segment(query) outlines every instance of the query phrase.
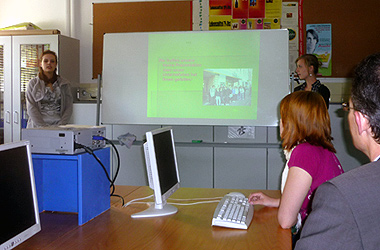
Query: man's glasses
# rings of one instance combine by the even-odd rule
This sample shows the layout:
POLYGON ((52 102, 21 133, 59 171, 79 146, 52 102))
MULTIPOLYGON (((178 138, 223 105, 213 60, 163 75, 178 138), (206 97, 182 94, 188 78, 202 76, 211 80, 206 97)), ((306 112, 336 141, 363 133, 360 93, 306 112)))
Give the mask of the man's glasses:
POLYGON ((343 110, 348 112, 348 111, 352 110, 360 112, 365 118, 370 119, 368 115, 367 115, 361 111, 353 107, 350 107, 348 102, 344 102, 343 104, 342 102, 342 108, 343 110))
POLYGON ((350 111, 350 109, 355 110, 354 107, 350 107, 348 102, 344 102, 343 104, 342 102, 342 109, 345 111, 350 111))

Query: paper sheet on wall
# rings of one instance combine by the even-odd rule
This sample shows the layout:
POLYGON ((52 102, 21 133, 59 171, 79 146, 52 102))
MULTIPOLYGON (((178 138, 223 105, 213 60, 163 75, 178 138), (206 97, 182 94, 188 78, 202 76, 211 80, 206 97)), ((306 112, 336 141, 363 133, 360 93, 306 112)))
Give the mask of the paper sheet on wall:
POLYGON ((198 31, 209 30, 209 26, 208 21, 209 23, 209 1, 203 1, 199 0, 201 1, 193 1, 193 31, 198 31))
POLYGON ((287 28, 289 31, 289 66, 290 72, 294 72, 296 68, 295 61, 298 58, 299 54, 299 41, 298 10, 298 2, 283 2, 282 5, 282 10, 281 27, 283 28, 287 28))
POLYGON ((266 0, 265 9, 265 17, 268 18, 281 18, 282 10, 282 1, 280 0, 266 0))
POLYGON ((229 126, 228 129, 228 138, 231 139, 254 139, 255 137, 255 127, 251 126, 229 126))
POLYGON ((281 24, 283 28, 292 27, 298 27, 298 3, 296 2, 283 2, 282 5, 282 13, 281 24))

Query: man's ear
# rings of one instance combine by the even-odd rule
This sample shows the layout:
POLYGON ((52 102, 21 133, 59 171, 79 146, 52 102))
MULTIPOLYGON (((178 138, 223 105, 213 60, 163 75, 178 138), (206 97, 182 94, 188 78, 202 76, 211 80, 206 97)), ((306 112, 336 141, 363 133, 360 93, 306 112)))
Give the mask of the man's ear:
POLYGON ((358 127, 358 131, 359 135, 363 133, 364 131, 368 131, 370 128, 370 126, 368 118, 363 114, 359 111, 354 111, 354 113, 355 121, 358 127))

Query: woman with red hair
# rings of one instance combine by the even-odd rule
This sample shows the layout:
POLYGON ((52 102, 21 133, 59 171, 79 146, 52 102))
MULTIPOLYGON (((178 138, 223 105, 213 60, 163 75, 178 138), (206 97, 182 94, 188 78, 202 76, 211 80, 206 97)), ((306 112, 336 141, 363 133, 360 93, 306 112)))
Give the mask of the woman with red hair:
MULTIPOLYGON (((330 120, 329 114, 324 100, 321 95, 315 92, 307 91, 297 91, 286 96, 280 103, 280 133, 282 140, 282 145, 287 162, 284 169, 282 177, 281 190, 282 194, 280 199, 273 198, 261 193, 252 193, 249 198, 251 204, 256 205, 261 205, 273 207, 279 207, 278 214, 278 221, 282 228, 292 228, 292 232, 296 238, 299 234, 299 230, 306 219, 311 210, 311 202, 316 188, 321 184, 343 173, 343 170, 338 159, 335 155, 336 151, 332 143, 330 120)), ((293 237, 293 245, 297 239, 293 237)))

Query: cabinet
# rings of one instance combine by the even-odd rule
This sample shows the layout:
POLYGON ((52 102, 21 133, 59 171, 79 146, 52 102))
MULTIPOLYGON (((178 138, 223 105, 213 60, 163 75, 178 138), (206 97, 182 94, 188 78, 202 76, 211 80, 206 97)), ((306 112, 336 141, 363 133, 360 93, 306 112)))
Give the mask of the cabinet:
MULTIPOLYGON (((5 116, 4 109, 4 93, 11 93, 12 89, 11 88, 11 66, 12 68, 11 61, 11 37, 0 37, 0 143, 4 143, 4 122, 5 124, 4 117, 5 116)), ((7 114, 9 119, 10 114, 7 114)), ((6 99, 8 100, 11 95, 6 99)), ((8 137, 6 141, 9 141, 8 137)))
MULTIPOLYGON (((278 127, 255 127, 255 139, 234 139, 228 138, 228 127, 222 126, 178 126, 174 125, 173 128, 176 145, 176 152, 181 184, 182 187, 219 188, 260 189, 279 189, 281 175, 284 164, 283 155, 278 137, 278 127), (192 143, 193 140, 202 140, 202 143, 192 143)), ((148 185, 142 144, 144 140, 145 132, 160 127, 151 125, 111 125, 113 141, 119 136, 128 132, 137 136, 137 141, 129 150, 124 146, 117 145, 120 154, 121 164, 119 175, 116 181, 116 185, 148 185)))
POLYGON ((39 57, 44 50, 51 50, 56 52, 58 57, 58 64, 57 66, 58 74, 67 79, 72 83, 72 87, 79 87, 79 40, 58 34, 40 35, 0 36, 0 90, 1 126, 0 135, 1 143, 6 142, 18 141, 21 137, 21 128, 26 127, 27 118, 25 96, 26 87, 30 79, 34 78, 38 74, 39 64, 39 57))
POLYGON ((32 155, 38 202, 40 212, 45 211, 53 211, 78 213, 78 223, 80 226, 110 208, 110 184, 107 178, 105 171, 110 175, 110 148, 104 148, 93 151, 104 166, 104 170, 93 156, 88 153, 84 153, 73 155, 35 154, 32 155))

